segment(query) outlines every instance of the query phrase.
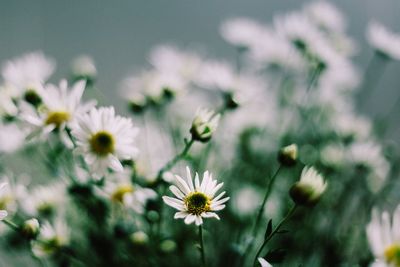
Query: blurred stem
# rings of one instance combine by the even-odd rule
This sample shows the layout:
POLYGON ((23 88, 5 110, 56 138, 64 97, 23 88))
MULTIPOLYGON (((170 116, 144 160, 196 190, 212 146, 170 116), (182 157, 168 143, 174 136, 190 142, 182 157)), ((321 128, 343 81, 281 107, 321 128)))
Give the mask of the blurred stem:
POLYGON ((157 181, 161 180, 162 177, 164 173, 168 171, 173 167, 182 159, 185 157, 190 149, 194 142, 194 139, 189 140, 191 141, 185 141, 185 146, 181 153, 178 154, 163 167, 160 169, 157 175, 157 181))
POLYGON ((254 240, 256 236, 258 229, 263 213, 265 206, 273 187, 275 180, 279 173, 282 168, 282 165, 279 165, 278 169, 275 172, 271 178, 266 190, 262 203, 259 210, 258 211, 255 223, 253 227, 252 233, 251 235, 253 239, 247 246, 242 256, 241 263, 245 260, 246 256, 247 255, 248 255, 252 248, 254 244, 254 240))
POLYGON ((362 84, 358 93, 359 94, 358 98, 358 102, 359 106, 364 105, 369 98, 374 89, 383 75, 386 66, 389 61, 388 57, 379 51, 375 51, 365 70, 362 84))
POLYGON ((203 235, 202 225, 199 225, 199 237, 200 249, 199 247, 200 251, 202 264, 203 267, 206 267, 205 252, 204 246, 203 235))
POLYGON ((286 215, 278 224, 275 228, 265 239, 263 243, 257 252, 254 261, 253 266, 256 266, 257 262, 257 260, 263 250, 267 244, 272 238, 279 230, 284 223, 292 216, 295 211, 297 207, 297 205, 294 205, 289 211, 286 215))
POLYGON ((10 227, 12 229, 16 231, 16 232, 20 232, 20 227, 13 222, 7 219, 3 219, 3 221, 2 219, 3 223, 10 227))

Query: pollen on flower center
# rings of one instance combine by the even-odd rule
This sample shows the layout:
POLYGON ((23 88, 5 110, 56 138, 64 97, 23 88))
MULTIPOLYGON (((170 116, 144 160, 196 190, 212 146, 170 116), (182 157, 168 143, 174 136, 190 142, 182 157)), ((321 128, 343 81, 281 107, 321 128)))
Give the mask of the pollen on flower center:
POLYGON ((70 119, 70 115, 68 112, 62 111, 55 111, 49 113, 45 122, 46 126, 47 125, 53 124, 57 126, 55 127, 59 127, 63 124, 62 123, 66 122, 70 119))
POLYGON ((116 190, 112 193, 111 198, 113 201, 118 202, 123 202, 123 198, 125 194, 130 193, 131 193, 134 191, 134 187, 132 185, 126 184, 124 185, 122 185, 116 188, 116 190))
POLYGON ((105 156, 109 154, 114 152, 114 143, 115 145, 114 137, 109 132, 103 131, 99 131, 91 137, 89 141, 91 148, 92 152, 93 152, 101 156, 105 156))
POLYGON ((400 244, 393 244, 385 249, 384 253, 386 262, 392 264, 394 265, 392 266, 400 267, 400 244))
POLYGON ((200 192, 193 192, 186 196, 184 200, 188 213, 198 215, 202 214, 201 213, 210 211, 210 206, 211 202, 209 198, 204 194, 200 192))

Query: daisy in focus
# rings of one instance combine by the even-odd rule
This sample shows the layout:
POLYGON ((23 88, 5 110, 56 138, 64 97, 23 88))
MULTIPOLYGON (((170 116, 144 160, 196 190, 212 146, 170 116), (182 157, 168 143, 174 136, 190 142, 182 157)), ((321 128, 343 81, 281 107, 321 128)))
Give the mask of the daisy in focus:
POLYGON ((83 155, 85 160, 92 172, 97 177, 101 177, 106 174, 108 168, 119 172, 123 171, 123 167, 119 159, 131 159, 136 156, 138 150, 134 144, 138 129, 134 127, 131 119, 116 115, 113 107, 92 108, 89 113, 79 116, 76 121, 72 126, 72 134, 76 139, 76 143, 77 147, 76 152, 83 155))
POLYGON ((376 261, 370 266, 375 267, 395 267, 400 266, 400 206, 398 206, 393 215, 392 219, 388 212, 384 212, 380 215, 377 210, 373 210, 372 215, 371 222, 367 226, 366 230, 369 243, 371 249, 376 261))
POLYGON ((216 180, 213 180, 212 175, 207 170, 203 175, 201 183, 197 172, 195 176, 194 183, 189 169, 187 166, 187 175, 186 180, 175 174, 175 180, 176 186, 174 185, 170 186, 170 190, 176 196, 174 197, 163 196, 163 199, 166 204, 178 210, 175 214, 174 219, 184 219, 185 224, 190 224, 194 222, 197 226, 203 224, 203 218, 209 218, 213 217, 219 220, 219 216, 214 212, 224 209, 225 207, 224 203, 228 201, 229 197, 221 198, 225 195, 225 191, 215 196, 218 190, 222 188, 223 183, 218 184, 216 180))

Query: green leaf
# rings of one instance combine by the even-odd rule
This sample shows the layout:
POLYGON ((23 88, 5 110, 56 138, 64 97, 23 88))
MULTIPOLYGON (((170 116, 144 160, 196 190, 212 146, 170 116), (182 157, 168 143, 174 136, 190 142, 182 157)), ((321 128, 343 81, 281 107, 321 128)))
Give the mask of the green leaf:
POLYGON ((264 239, 267 239, 269 237, 272 232, 272 219, 270 219, 268 223, 264 237, 264 239))

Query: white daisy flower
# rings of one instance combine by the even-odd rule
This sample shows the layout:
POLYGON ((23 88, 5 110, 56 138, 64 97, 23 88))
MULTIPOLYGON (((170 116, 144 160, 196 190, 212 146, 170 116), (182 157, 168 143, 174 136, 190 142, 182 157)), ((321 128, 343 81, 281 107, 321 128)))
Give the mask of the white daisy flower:
POLYGON ((373 21, 369 23, 367 30, 367 39, 371 46, 372 46, 379 52, 388 57, 396 60, 400 60, 400 34, 392 32, 389 30, 382 24, 376 21, 373 21))
POLYGON ((290 190, 290 195, 294 202, 299 205, 305 205, 310 206, 315 204, 319 200, 321 196, 327 188, 327 183, 324 179, 322 175, 317 172, 313 167, 307 166, 303 168, 301 175, 300 180, 294 184, 290 190))
POLYGON ((195 174, 194 184, 190 171, 187 166, 187 176, 186 180, 175 174, 175 180, 176 184, 169 187, 171 191, 175 196, 174 198, 163 195, 163 199, 166 204, 178 210, 175 214, 174 218, 177 219, 182 218, 187 225, 195 222, 196 225, 201 225, 203 222, 203 218, 209 218, 213 217, 219 220, 219 216, 214 212, 221 210, 225 207, 224 203, 228 201, 229 197, 221 198, 225 195, 225 191, 215 197, 215 195, 219 189, 223 186, 223 183, 217 184, 217 181, 212 179, 212 175, 207 171, 204 173, 202 181, 200 182, 198 173, 195 174))
POLYGON ((76 140, 77 147, 76 152, 83 155, 86 162, 94 175, 100 177, 106 174, 108 167, 115 171, 121 171, 124 169, 119 159, 131 159, 139 152, 134 143, 138 130, 134 127, 131 119, 115 115, 115 111, 113 107, 92 108, 89 113, 79 116, 72 126, 72 133, 76 140))
POLYGON ((36 91, 37 87, 46 82, 55 69, 55 63, 53 59, 48 58, 41 52, 32 52, 6 62, 3 66, 1 72, 6 84, 12 87, 14 91, 14 96, 18 98, 21 97, 27 99, 25 100, 33 99, 36 91))
POLYGON ((73 60, 72 65, 72 74, 76 80, 81 79, 88 80, 92 80, 96 77, 97 73, 97 70, 95 64, 93 60, 90 56, 86 55, 81 55, 73 60))
MULTIPOLYGON (((8 214, 9 213, 5 210, 0 210, 0 220, 3 220, 8 214)), ((4 193, 4 191, 7 185, 7 183, 4 183, 0 184, 0 195, 1 197, 4 193)))
POLYGON ((54 224, 54 226, 47 222, 44 223, 40 230, 40 233, 36 240, 32 241, 31 245, 33 254, 39 258, 44 258, 49 257, 53 255, 58 251, 70 243, 70 232, 66 224, 58 217, 54 224))
POLYGON ((305 12, 310 19, 319 27, 323 30, 330 32, 344 32, 346 28, 346 22, 344 17, 342 13, 334 5, 327 1, 314 1, 313 3, 309 4, 305 7, 305 12))
POLYGON ((367 225, 366 230, 369 243, 372 252, 375 258, 375 262, 371 265, 374 266, 397 267, 400 266, 400 206, 398 206, 395 211, 392 217, 386 211, 381 214, 375 208, 372 212, 371 222, 367 225))
POLYGON ((156 198, 158 196, 154 190, 147 188, 143 188, 131 182, 131 176, 132 171, 128 169, 121 173, 117 173, 112 177, 106 181, 105 188, 104 187, 105 196, 110 199, 113 203, 120 204, 127 208, 131 208, 136 212, 140 214, 143 213, 145 205, 148 200, 156 198))
MULTIPOLYGON (((68 88, 67 80, 62 80, 58 87, 51 84, 46 85, 45 89, 40 91, 39 95, 41 96, 42 102, 42 106, 37 110, 29 105, 21 105, 22 113, 22 117, 32 128, 32 132, 38 132, 43 131, 45 134, 55 129, 63 130, 66 126, 70 126, 75 117, 86 112, 93 107, 97 103, 94 101, 90 101, 86 103, 81 103, 81 99, 84 91, 86 82, 84 81, 78 81, 70 88, 68 88)), ((66 141, 70 139, 63 133, 64 135, 62 140, 66 141)))

